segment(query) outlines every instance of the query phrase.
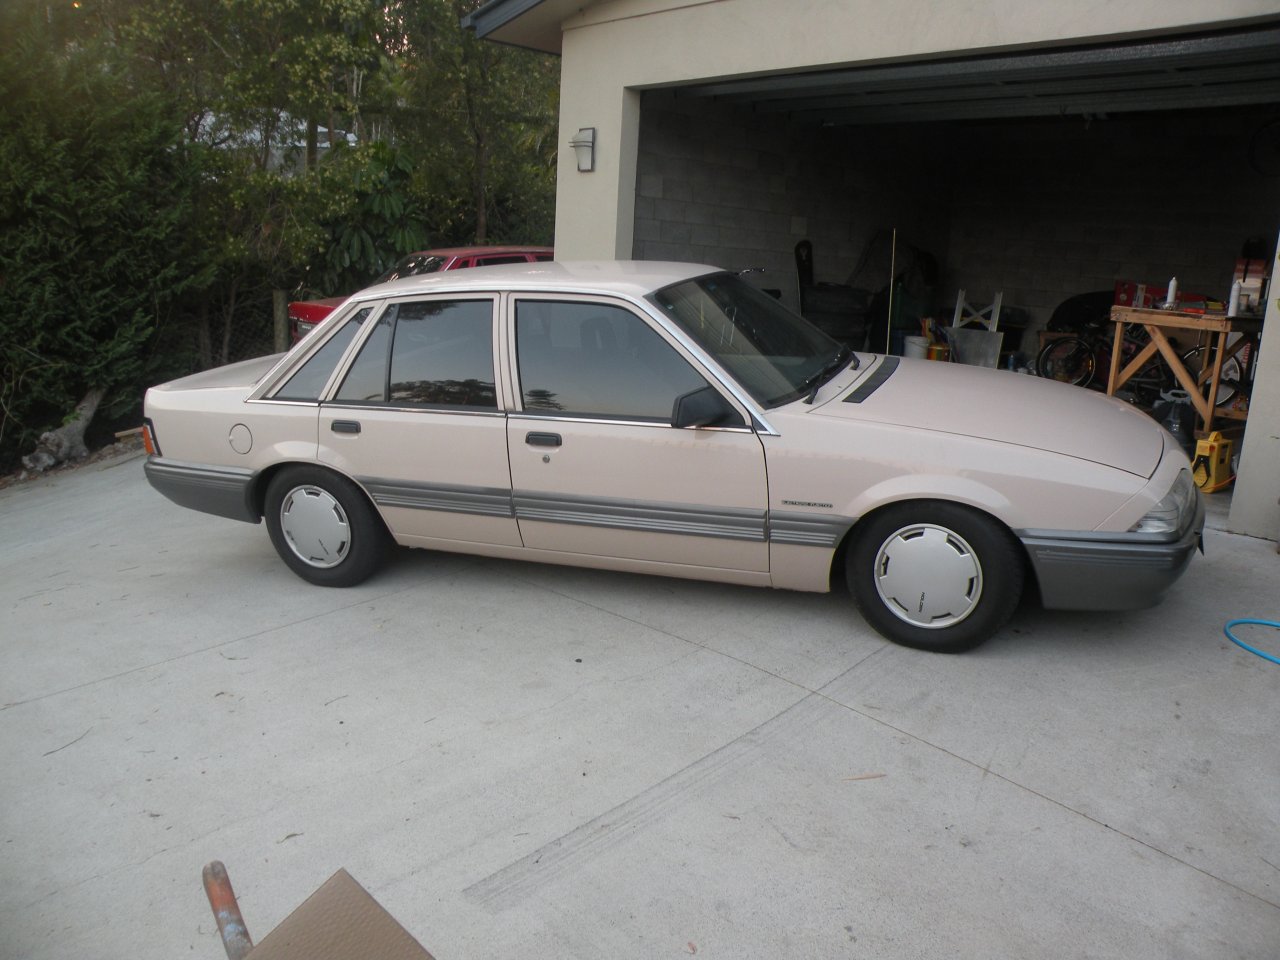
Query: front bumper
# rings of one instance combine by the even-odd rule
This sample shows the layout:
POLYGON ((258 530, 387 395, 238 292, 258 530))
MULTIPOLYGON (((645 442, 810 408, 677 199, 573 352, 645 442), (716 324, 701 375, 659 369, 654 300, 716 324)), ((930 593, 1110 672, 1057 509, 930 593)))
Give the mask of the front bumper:
POLYGON ((155 489, 178 505, 223 517, 254 523, 259 522, 260 516, 251 498, 253 472, 243 468, 213 466, 173 460, 153 456, 148 458, 144 468, 148 480, 155 489))
POLYGON ((1158 603, 1162 595, 1184 572, 1195 549, 1201 549, 1205 512, 1202 498, 1197 495, 1193 519, 1175 540, 1159 540, 1145 534, 1089 533, 1066 533, 1059 531, 1021 531, 1018 536, 1027 552, 1039 584, 1043 604, 1046 609, 1125 610, 1146 608, 1158 603))

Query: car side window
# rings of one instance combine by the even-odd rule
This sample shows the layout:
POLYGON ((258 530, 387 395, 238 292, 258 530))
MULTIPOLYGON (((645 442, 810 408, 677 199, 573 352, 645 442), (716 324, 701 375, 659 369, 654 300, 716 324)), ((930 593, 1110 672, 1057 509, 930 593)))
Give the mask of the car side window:
POLYGON ((516 341, 518 368, 524 409, 535 412, 558 412, 569 415, 670 422, 676 397, 705 386, 706 382, 683 357, 640 317, 621 307, 593 303, 537 301, 527 300, 516 304, 516 341))
POLYGON ((338 362, 364 322, 372 312, 372 308, 367 307, 362 309, 345 323, 337 332, 298 369, 274 395, 274 399, 316 402, 332 374, 338 362))
POLYGON ((364 403, 388 403, 400 406, 439 406, 497 409, 492 344, 492 300, 467 301, 427 301, 393 304, 384 312, 353 363, 335 398, 339 402, 364 403))
POLYGON ((495 255, 491 256, 476 257, 475 266, 495 265, 519 263, 528 262, 525 256, 521 255, 495 255))
POLYGON ((394 329, 388 397, 393 404, 440 405, 495 409, 497 405, 492 344, 493 305, 491 300, 445 302, 437 301, 399 304, 394 329))

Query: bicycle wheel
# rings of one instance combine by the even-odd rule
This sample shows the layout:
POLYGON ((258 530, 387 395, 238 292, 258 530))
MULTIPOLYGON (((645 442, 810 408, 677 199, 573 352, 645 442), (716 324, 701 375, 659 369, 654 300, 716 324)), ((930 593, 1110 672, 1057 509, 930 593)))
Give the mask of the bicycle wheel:
POLYGON ((1075 385, 1086 386, 1093 380, 1097 364, 1092 346, 1081 337, 1067 336, 1050 341, 1040 352, 1036 360, 1037 376, 1075 385))
MULTIPOLYGON (((1216 402, 1217 407, 1229 405, 1240 391, 1243 375, 1243 369, 1237 357, 1233 356, 1224 361, 1221 369, 1219 386, 1216 402)), ((1197 347, 1181 355, 1182 362, 1192 376, 1198 380, 1203 369, 1206 356, 1209 352, 1206 347, 1197 347)), ((1200 389, 1207 400, 1209 389, 1209 383, 1207 379, 1200 389)))

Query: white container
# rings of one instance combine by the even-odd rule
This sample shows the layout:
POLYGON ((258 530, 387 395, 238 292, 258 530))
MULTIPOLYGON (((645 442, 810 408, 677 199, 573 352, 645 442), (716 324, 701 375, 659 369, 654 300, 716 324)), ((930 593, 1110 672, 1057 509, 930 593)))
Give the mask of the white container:
POLYGON ((904 336, 904 356, 911 358, 919 358, 923 359, 927 357, 929 342, 927 338, 922 336, 904 336))

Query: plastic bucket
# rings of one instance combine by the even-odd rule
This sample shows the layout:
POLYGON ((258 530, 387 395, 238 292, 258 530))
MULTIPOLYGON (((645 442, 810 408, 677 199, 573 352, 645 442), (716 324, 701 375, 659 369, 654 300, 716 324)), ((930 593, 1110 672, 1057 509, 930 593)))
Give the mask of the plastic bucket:
POLYGON ((904 351, 903 356, 911 358, 919 358, 923 359, 927 357, 929 344, 928 339, 922 336, 904 336, 904 351))

